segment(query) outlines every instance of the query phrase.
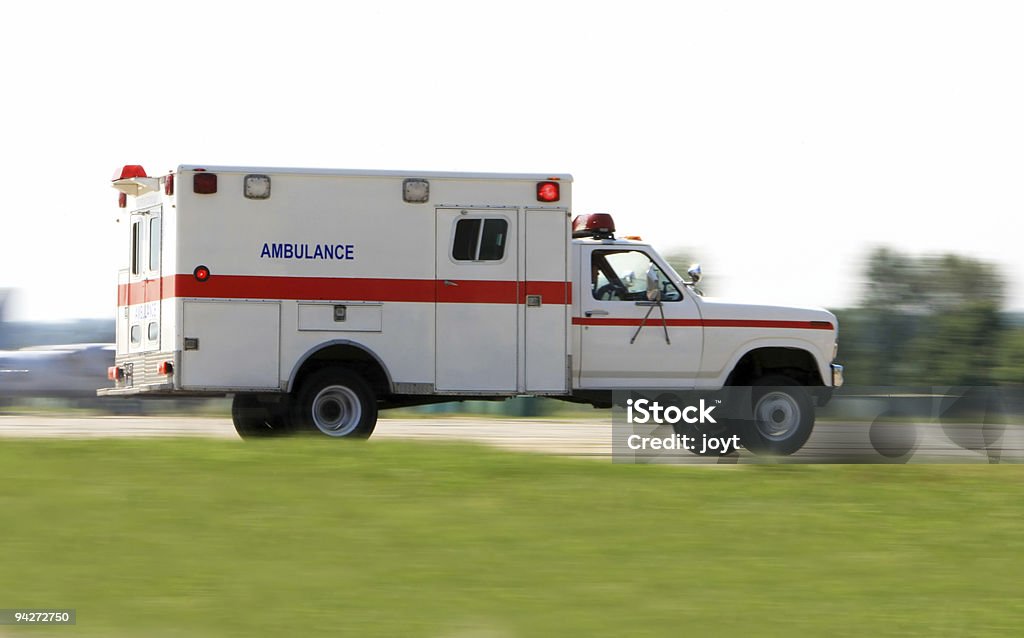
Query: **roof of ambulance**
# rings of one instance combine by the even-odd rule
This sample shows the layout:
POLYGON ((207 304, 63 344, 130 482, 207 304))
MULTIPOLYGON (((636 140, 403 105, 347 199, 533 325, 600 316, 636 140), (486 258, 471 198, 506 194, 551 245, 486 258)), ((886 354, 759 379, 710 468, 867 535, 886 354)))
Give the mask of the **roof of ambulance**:
POLYGON ((560 173, 502 173, 468 172, 412 171, 377 170, 276 167, 226 166, 198 164, 183 164, 178 166, 178 172, 202 170, 211 172, 230 173, 298 174, 304 175, 383 177, 405 177, 447 179, 517 179, 539 181, 555 179, 560 181, 572 182, 572 174, 560 173))

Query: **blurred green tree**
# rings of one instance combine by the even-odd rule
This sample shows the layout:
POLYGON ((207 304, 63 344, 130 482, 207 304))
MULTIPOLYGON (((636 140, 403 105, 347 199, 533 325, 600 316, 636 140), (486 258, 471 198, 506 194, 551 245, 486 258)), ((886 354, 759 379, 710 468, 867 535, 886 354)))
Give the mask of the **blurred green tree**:
POLYGON ((865 267, 865 287, 860 307, 839 313, 841 351, 848 364, 850 384, 867 385, 981 385, 995 382, 994 374, 1000 363, 1000 347, 1004 334, 1000 311, 1004 300, 1004 281, 997 268, 988 262, 954 254, 914 256, 883 247, 872 250, 865 267))
POLYGON ((1016 327, 1005 332, 1000 344, 997 364, 993 375, 996 382, 1005 384, 1024 385, 1024 327, 1016 327))
POLYGON ((1003 304, 1005 283, 996 266, 985 261, 953 254, 912 256, 879 246, 869 255, 865 270, 866 286, 861 305, 866 308, 908 314, 923 314, 960 307, 966 303, 982 302, 994 304, 998 309, 1003 304))

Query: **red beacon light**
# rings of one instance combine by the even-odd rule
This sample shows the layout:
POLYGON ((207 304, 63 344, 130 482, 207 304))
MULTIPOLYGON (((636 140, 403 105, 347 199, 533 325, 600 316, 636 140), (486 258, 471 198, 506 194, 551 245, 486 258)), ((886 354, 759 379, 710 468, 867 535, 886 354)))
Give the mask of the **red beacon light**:
POLYGON ((140 165, 124 165, 119 172, 115 170, 112 181, 143 177, 142 178, 148 177, 144 168, 140 165))
MULTIPOLYGON (((160 185, 159 179, 149 177, 142 165, 125 165, 119 170, 115 171, 112 177, 112 186, 122 194, 134 197, 157 191, 160 185)), ((123 208, 127 206, 127 201, 119 201, 119 206, 123 208)))
POLYGON ((536 192, 537 200, 541 202, 547 202, 551 203, 560 201, 560 184, 556 181, 543 181, 536 184, 536 192))
POLYGON ((218 189, 218 183, 217 174, 206 172, 205 169, 196 169, 193 179, 193 192, 197 194, 216 194, 218 189))
POLYGON ((573 220, 572 227, 572 238, 581 238, 592 237, 598 239, 614 239, 615 225, 611 214, 602 213, 600 214, 585 214, 579 215, 573 220))

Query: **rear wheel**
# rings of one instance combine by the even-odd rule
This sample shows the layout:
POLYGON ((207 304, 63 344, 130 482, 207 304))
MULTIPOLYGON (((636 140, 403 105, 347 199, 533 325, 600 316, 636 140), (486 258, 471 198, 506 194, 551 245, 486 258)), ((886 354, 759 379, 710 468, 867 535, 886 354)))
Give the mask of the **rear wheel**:
POLYGON ((745 448, 758 454, 790 455, 801 449, 808 439, 813 429, 815 417, 813 403, 805 388, 789 377, 781 376, 769 376, 758 381, 752 389, 752 418, 744 419, 741 437, 745 448))
POLYGON ((368 438, 374 430, 377 419, 376 399, 373 390, 358 374, 343 368, 327 368, 314 373, 303 382, 296 399, 293 412, 293 420, 297 427, 304 431, 323 434, 335 438, 368 438))
POLYGON ((261 401, 259 396, 254 394, 235 394, 232 403, 232 419, 237 433, 244 439, 253 439, 287 435, 293 431, 290 425, 286 396, 278 401, 261 401))

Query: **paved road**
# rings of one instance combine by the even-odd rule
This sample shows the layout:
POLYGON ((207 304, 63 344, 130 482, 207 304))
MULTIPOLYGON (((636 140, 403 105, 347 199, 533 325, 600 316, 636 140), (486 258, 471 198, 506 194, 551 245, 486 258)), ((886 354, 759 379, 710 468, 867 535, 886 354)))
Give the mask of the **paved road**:
MULTIPOLYGON (((933 423, 902 423, 886 426, 863 423, 838 423, 820 422, 804 449, 789 459, 795 462, 1024 462, 1024 426, 1007 426, 999 437, 992 431, 984 432, 979 428, 946 427, 933 423), (875 450, 872 439, 895 457, 890 460, 875 450)), ((613 431, 609 420, 500 419, 471 417, 416 419, 380 419, 373 439, 418 439, 470 441, 508 449, 611 460, 613 431)), ((7 415, 0 417, 0 437, 71 437, 76 438, 170 436, 200 436, 233 439, 237 438, 229 418, 104 416, 91 417, 7 415)), ((752 462, 757 459, 745 451, 724 459, 699 457, 684 451, 616 455, 615 459, 629 462, 706 464, 752 462)))

